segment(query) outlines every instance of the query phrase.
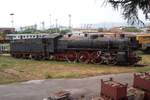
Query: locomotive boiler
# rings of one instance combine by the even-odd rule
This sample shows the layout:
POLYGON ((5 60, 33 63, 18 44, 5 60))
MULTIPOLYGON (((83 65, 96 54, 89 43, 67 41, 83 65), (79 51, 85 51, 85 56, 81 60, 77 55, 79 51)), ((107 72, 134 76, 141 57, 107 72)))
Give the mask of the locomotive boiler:
POLYGON ((11 51, 11 55, 14 57, 19 58, 23 58, 30 59, 28 58, 37 59, 49 59, 65 61, 72 62, 91 63, 98 64, 109 64, 113 65, 118 64, 125 64, 129 65, 130 64, 134 64, 138 62, 141 58, 137 56, 137 54, 133 51, 129 40, 125 38, 110 38, 94 36, 88 37, 75 37, 71 36, 69 37, 65 37, 61 35, 51 35, 48 37, 44 38, 28 39, 24 39, 11 41, 10 45, 11 51))

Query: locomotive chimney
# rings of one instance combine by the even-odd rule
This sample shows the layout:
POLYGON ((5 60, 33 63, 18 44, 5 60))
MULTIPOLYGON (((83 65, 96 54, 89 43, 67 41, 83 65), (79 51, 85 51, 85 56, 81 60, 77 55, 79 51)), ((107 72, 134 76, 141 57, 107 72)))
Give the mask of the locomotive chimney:
POLYGON ((85 37, 89 36, 87 35, 89 34, 84 34, 85 37))
POLYGON ((68 34, 68 37, 71 37, 72 35, 73 34, 68 34))

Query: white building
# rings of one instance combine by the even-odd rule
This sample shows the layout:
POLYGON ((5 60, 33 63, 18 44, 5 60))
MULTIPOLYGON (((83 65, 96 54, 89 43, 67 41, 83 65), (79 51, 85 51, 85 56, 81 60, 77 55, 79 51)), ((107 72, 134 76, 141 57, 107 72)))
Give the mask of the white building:
POLYGON ((23 39, 37 38, 43 38, 49 36, 49 34, 47 33, 44 33, 40 34, 7 34, 6 38, 10 40, 23 39))

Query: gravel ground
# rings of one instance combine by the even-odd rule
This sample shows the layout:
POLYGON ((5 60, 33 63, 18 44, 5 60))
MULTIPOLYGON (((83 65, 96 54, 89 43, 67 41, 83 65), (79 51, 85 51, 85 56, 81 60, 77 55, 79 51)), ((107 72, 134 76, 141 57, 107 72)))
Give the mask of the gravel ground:
POLYGON ((86 78, 80 79, 58 79, 40 80, 36 80, 20 83, 5 85, 0 85, 0 100, 43 100, 43 98, 47 97, 52 93, 61 90, 67 90, 72 91, 70 92, 74 94, 74 97, 78 97, 79 96, 84 95, 89 98, 93 96, 98 96, 100 92, 100 79, 108 79, 111 77, 113 77, 116 81, 124 83, 128 83, 130 87, 131 86, 133 82, 133 74, 131 73, 127 73, 123 74, 115 74, 99 76, 86 78))

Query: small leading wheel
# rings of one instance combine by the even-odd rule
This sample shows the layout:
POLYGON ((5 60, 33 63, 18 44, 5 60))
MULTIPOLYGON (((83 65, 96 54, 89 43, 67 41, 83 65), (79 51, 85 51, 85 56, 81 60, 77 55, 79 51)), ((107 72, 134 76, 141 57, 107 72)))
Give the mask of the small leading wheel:
POLYGON ((79 62, 84 63, 89 63, 90 59, 90 55, 89 52, 84 51, 80 51, 82 52, 79 52, 78 57, 79 62))
POLYGON ((77 60, 77 53, 74 51, 69 51, 67 52, 65 57, 68 62, 76 62, 77 60))
POLYGON ((91 63, 96 64, 101 64, 103 62, 101 56, 98 52, 95 52, 91 53, 91 63))

